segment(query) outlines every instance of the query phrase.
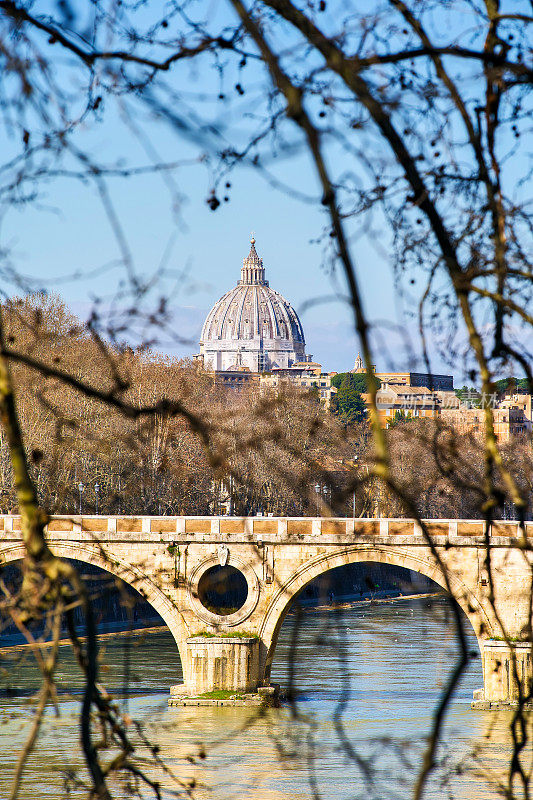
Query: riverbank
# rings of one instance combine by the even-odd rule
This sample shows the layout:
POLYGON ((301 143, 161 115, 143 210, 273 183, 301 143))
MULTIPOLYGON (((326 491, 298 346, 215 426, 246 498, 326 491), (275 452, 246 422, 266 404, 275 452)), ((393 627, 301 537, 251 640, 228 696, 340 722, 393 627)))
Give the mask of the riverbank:
MULTIPOLYGON (((361 605, 382 604, 416 599, 431 598, 446 596, 445 591, 440 592, 422 593, 411 595, 399 595, 389 596, 367 595, 330 603, 307 601, 301 604, 306 612, 322 612, 326 610, 346 610, 361 605)), ((140 637, 146 634, 168 630, 165 625, 147 625, 124 630, 106 630, 98 633, 98 639, 104 641, 110 638, 132 636, 140 637)), ((0 654, 19 651, 28 648, 49 646, 49 642, 37 642, 33 645, 26 642, 4 645, 0 637, 0 654)), ((70 638, 61 638, 58 646, 66 646, 70 644, 70 638)), ((86 637, 79 635, 80 641, 85 641, 86 637)))
MULTIPOLYGON (((119 637, 135 636, 139 637, 145 634, 165 631, 168 630, 166 625, 153 625, 143 627, 124 630, 98 632, 98 640, 104 640, 119 637)), ((0 639, 0 654, 36 647, 47 647, 51 642, 36 642, 35 644, 23 643, 8 645, 2 645, 0 639)), ((69 638, 63 638, 59 640, 59 646, 66 646, 72 643, 69 638)), ((87 637, 81 635, 78 637, 80 641, 85 641, 87 637)))
MULTIPOLYGON (((417 600, 427 597, 440 597, 445 596, 447 592, 423 592, 419 594, 405 594, 390 596, 367 595, 330 603, 315 603, 311 600, 302 603, 302 607, 308 612, 349 609, 362 604, 369 605, 380 603, 393 603, 402 600, 417 600)), ((110 630, 98 632, 98 640, 104 640, 118 636, 141 636, 148 633, 156 633, 167 630, 167 625, 146 625, 142 627, 129 628, 125 630, 110 630)), ((26 642, 19 642, 15 644, 4 644, 0 637, 0 653, 8 653, 34 647, 47 647, 50 642, 37 642, 33 645, 26 642)), ((59 640, 60 647, 70 644, 70 639, 64 638, 59 640)), ((87 637, 79 636, 80 641, 84 642, 87 637)))
POLYGON ((302 603, 302 607, 307 611, 317 611, 350 609, 360 605, 368 605, 389 603, 401 601, 407 601, 426 598, 436 598, 446 596, 446 592, 442 591, 436 592, 425 592, 416 594, 404 595, 385 595, 381 596, 371 595, 329 603, 311 604, 310 602, 302 603))

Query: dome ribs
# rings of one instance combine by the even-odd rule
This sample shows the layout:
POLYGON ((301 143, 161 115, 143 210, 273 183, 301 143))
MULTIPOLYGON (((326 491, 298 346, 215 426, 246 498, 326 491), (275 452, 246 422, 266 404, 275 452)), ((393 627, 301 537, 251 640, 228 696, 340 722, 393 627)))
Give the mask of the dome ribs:
POLYGON ((253 300, 254 322, 254 335, 260 338, 261 332, 260 316, 261 312, 260 305, 259 292, 255 291, 253 294, 253 300))
POLYGON ((275 298, 277 293, 272 292, 267 298, 267 307, 269 311, 270 321, 270 337, 272 340, 275 336, 279 336, 279 329, 275 311, 275 308, 272 296, 273 293, 275 298))
POLYGON ((249 338, 245 335, 244 324, 244 307, 245 303, 249 290, 248 288, 245 288, 244 292, 241 292, 242 296, 238 302, 238 309, 234 323, 234 328, 235 338, 240 339, 249 338))
POLYGON ((216 334, 216 338, 221 339, 226 338, 224 334, 227 325, 226 320, 228 320, 233 298, 233 290, 225 295, 219 303, 220 304, 221 318, 218 323, 218 327, 215 332, 216 334))

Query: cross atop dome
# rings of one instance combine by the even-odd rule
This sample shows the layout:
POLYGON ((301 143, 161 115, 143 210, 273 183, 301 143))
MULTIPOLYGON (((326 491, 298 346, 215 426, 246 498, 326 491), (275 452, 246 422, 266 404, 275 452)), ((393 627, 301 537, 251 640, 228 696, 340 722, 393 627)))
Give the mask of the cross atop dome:
POLYGON ((243 266, 241 269, 241 279, 238 285, 260 285, 269 286, 268 281, 265 280, 265 272, 262 259, 259 257, 255 248, 255 238, 252 231, 250 250, 248 255, 243 261, 243 266))

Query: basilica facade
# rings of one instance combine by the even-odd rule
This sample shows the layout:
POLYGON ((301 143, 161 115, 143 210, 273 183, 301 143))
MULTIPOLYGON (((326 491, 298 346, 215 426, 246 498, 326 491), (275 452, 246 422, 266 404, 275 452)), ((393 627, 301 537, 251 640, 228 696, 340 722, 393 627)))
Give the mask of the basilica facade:
POLYGON ((249 371, 253 373, 260 373, 272 370, 290 368, 293 364, 309 361, 310 357, 306 356, 304 332, 297 313, 282 295, 270 287, 266 278, 262 259, 258 256, 255 246, 255 240, 252 236, 250 251, 241 268, 241 277, 236 286, 225 294, 213 307, 207 316, 201 334, 199 359, 203 361, 204 367, 215 372, 236 371, 249 371))

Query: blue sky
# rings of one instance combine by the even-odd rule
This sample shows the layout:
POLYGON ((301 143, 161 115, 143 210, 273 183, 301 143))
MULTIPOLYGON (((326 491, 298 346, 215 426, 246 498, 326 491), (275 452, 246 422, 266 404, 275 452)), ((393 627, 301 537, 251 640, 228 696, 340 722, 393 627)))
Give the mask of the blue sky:
MULTIPOLYGON (((238 169, 231 177, 230 200, 213 212, 206 203, 210 184, 205 166, 196 164, 176 171, 177 184, 185 197, 177 219, 172 212, 169 195, 160 176, 108 179, 108 188, 132 254, 137 274, 144 277, 157 270, 163 259, 167 272, 186 272, 186 280, 164 279, 152 292, 154 303, 159 293, 172 295, 172 329, 181 337, 189 339, 190 343, 172 344, 167 337, 159 346, 184 357, 195 352, 203 319, 214 302, 238 281, 242 259, 248 254, 251 230, 255 233, 259 255, 263 258, 269 281, 301 314, 309 352, 328 369, 340 371, 351 367, 358 349, 349 310, 341 298, 344 283, 339 275, 331 276, 323 265, 323 244, 315 242, 326 222, 321 210, 269 185, 263 177, 251 168, 238 169)), ((111 225, 95 189, 72 179, 59 179, 46 186, 38 204, 14 208, 2 219, 2 241, 10 247, 12 261, 19 271, 59 294, 82 317, 88 314, 96 296, 106 301, 114 296, 125 269, 116 264, 120 254, 111 225)), ((384 257, 365 241, 353 248, 369 318, 401 322, 401 312, 396 306, 391 270, 384 257)), ((293 177, 303 192, 316 193, 316 183, 311 166, 301 156, 281 164, 277 172, 285 178, 293 177)), ((124 143, 121 125, 117 121, 93 134, 90 144, 94 153, 107 152, 110 163, 116 153, 117 141, 124 143)), ((164 159, 179 161, 191 157, 191 148, 166 131, 158 130, 158 147, 164 159)), ((123 149, 131 163, 148 163, 134 141, 128 141, 123 149)), ((403 356, 392 357, 386 350, 377 356, 378 367, 402 366, 403 356)))
MULTIPOLYGON (((351 312, 342 299, 344 279, 323 266, 323 242, 317 242, 327 221, 319 205, 304 202, 272 186, 253 168, 238 169, 230 177, 229 201, 212 212, 206 202, 210 187, 210 171, 205 165, 195 163, 177 170, 174 177, 183 200, 177 216, 173 213, 170 195, 160 175, 108 179, 107 186, 139 276, 155 273, 162 262, 169 273, 179 273, 179 279, 169 276, 156 284, 150 298, 155 305, 159 293, 168 296, 172 305, 171 328, 183 340, 178 344, 165 335, 158 347, 184 357, 197 352, 197 343, 204 318, 215 301, 238 281, 242 260, 248 253, 251 230, 255 233, 258 252, 263 259, 271 286, 282 293, 302 316, 308 351, 329 370, 340 371, 351 368, 359 347, 353 331, 351 312)), ((120 253, 115 236, 95 187, 71 178, 61 178, 45 185, 38 203, 16 207, 4 216, 0 231, 4 245, 10 247, 12 263, 19 271, 62 296, 81 318, 88 315, 95 299, 112 300, 124 275, 124 267, 117 265, 120 253)), ((394 285, 391 267, 382 250, 363 238, 352 247, 368 316, 384 334, 378 341, 375 361, 379 369, 416 367, 395 335, 393 348, 384 346, 396 325, 410 330, 394 285)), ((149 163, 145 153, 117 119, 112 117, 86 137, 87 151, 111 164, 120 156, 132 165, 149 163)), ((312 167, 302 156, 281 160, 273 170, 280 179, 293 182, 303 192, 315 197, 318 188, 312 167)), ((154 145, 164 161, 187 161, 197 152, 164 126, 150 128, 154 145)), ((444 369, 437 361, 434 369, 444 369)))

